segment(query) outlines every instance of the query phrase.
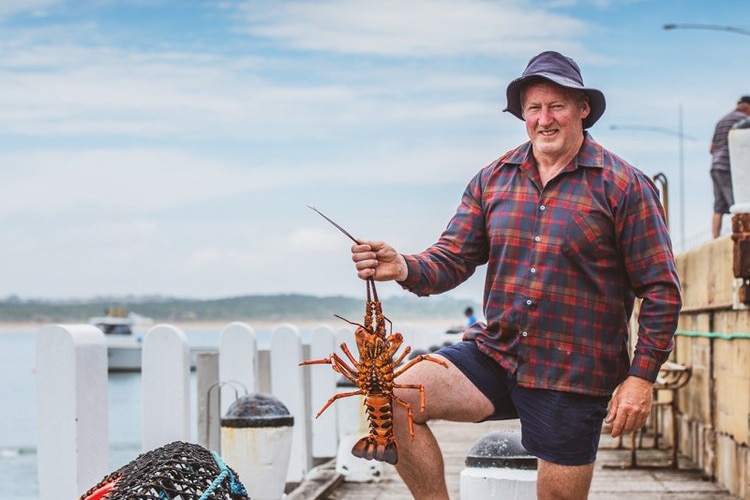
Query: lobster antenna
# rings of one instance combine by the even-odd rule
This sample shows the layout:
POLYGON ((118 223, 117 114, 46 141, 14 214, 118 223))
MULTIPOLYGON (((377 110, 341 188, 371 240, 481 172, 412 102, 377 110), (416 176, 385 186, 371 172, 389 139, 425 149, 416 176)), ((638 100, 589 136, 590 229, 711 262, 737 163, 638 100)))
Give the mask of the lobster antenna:
MULTIPOLYGON (((316 212, 322 217, 338 229, 355 243, 357 244, 361 244, 361 242, 355 238, 346 230, 327 216, 314 207, 307 204, 307 207, 316 212)), ((377 302, 377 293, 375 289, 374 277, 367 278, 368 286, 368 296, 369 294, 369 288, 371 285, 375 299, 377 302)))
POLYGON ((342 227, 327 216, 314 207, 309 205, 306 206, 311 209, 312 209, 334 226, 338 229, 353 241, 357 244, 362 244, 342 227))
POLYGON ((335 317, 344 321, 354 326, 358 326, 362 328, 366 328, 364 326, 360 324, 349 320, 337 314, 334 314, 334 318, 335 317))

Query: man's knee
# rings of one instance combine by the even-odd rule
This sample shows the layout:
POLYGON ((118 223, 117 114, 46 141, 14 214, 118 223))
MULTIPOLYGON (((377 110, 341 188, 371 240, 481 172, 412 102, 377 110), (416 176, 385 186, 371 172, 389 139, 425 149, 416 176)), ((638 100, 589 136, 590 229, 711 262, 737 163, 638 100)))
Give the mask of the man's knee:
POLYGON ((537 483, 537 495, 539 500, 586 500, 588 496, 594 469, 594 463, 577 466, 569 466, 556 464, 539 459, 539 463, 537 483))

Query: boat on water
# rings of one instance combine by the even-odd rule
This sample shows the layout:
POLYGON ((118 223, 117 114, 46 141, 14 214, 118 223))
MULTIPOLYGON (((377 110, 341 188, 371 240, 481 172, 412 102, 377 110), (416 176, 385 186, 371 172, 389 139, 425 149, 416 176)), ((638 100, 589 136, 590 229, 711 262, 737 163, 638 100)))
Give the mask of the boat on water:
POLYGON ((132 328, 135 323, 152 323, 151 319, 133 313, 123 308, 107 308, 103 316, 98 316, 89 318, 89 323, 95 325, 107 335, 133 335, 132 328))
POLYGON ((133 333, 133 325, 146 325, 152 323, 152 319, 134 313, 124 308, 106 308, 104 315, 89 318, 89 323, 94 325, 104 333, 107 342, 108 360, 109 371, 140 371, 141 366, 142 338, 133 333))
MULTIPOLYGON (((89 318, 89 323, 95 325, 104 333, 107 344, 108 362, 108 368, 110 372, 137 372, 141 370, 142 362, 142 346, 143 338, 133 331, 138 326, 143 328, 153 323, 153 319, 138 314, 123 308, 107 308, 103 315, 89 318)), ((198 353, 213 352, 217 351, 216 347, 190 345, 190 369, 195 368, 198 353)))

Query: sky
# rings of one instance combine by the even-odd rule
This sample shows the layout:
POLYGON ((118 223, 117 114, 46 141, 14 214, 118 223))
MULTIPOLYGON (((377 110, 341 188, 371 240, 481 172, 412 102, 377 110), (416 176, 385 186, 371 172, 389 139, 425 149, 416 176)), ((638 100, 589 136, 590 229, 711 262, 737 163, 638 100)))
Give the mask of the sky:
MULTIPOLYGON (((662 173, 668 178, 670 226, 676 253, 708 241, 713 200, 708 150, 715 123, 733 108, 739 96, 750 93, 749 36, 723 29, 682 28, 663 30, 664 23, 730 26, 750 31, 750 1, 738 0, 715 2, 674 0, 230 0, 2 0, 0 12, 0 298, 81 299, 105 296, 152 295, 206 299, 256 294, 364 295, 364 283, 356 277, 350 254, 351 242, 306 206, 315 206, 360 239, 387 241, 403 253, 420 252, 437 239, 457 207, 466 184, 477 171, 527 139, 522 121, 505 112, 505 87, 537 52, 556 49, 580 63, 585 83, 606 93, 607 111, 590 132, 597 141, 650 175, 662 173)), ((483 267, 449 295, 481 301, 483 271, 483 267)), ((378 290, 385 296, 405 294, 395 283, 383 283, 378 290)))

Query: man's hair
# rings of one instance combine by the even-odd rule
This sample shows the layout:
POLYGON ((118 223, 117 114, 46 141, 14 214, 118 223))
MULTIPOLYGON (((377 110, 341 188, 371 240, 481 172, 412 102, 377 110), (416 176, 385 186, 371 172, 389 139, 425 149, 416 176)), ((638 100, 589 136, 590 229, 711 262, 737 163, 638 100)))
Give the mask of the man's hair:
MULTIPOLYGON (((527 84, 522 87, 520 92, 521 102, 521 110, 522 114, 524 105, 526 92, 531 85, 535 83, 547 83, 562 90, 566 95, 570 97, 580 106, 582 106, 584 102, 590 102, 589 96, 582 90, 562 86, 548 80, 541 78, 536 78, 530 80, 527 84)), ((745 96, 749 98, 750 100, 750 96, 745 96)))
POLYGON ((749 104, 750 106, 750 95, 743 95, 745 96, 741 96, 737 104, 749 104))

